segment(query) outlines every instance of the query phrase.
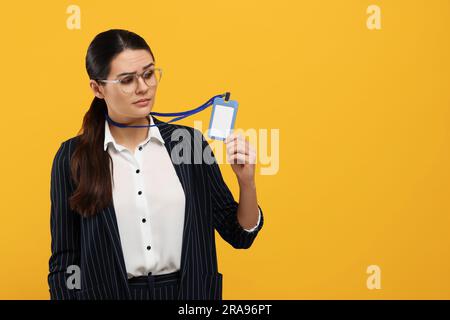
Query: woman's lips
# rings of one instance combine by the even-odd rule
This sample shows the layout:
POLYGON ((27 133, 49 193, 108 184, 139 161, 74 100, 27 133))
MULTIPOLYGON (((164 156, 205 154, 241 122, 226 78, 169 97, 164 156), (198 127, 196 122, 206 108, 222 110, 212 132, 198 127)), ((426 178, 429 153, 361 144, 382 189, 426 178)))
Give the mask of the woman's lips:
POLYGON ((134 104, 141 107, 144 107, 148 105, 151 99, 146 99, 148 100, 145 100, 133 103, 134 104))

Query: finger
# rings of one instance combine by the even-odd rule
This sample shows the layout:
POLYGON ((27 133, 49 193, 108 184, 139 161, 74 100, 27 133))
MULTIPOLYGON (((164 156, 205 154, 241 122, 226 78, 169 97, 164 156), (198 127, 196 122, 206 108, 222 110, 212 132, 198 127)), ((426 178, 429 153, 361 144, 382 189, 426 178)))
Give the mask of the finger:
POLYGON ((230 148, 234 145, 240 144, 244 142, 242 140, 239 136, 237 137, 231 137, 229 141, 226 143, 226 147, 229 148, 230 148))
POLYGON ((243 144, 247 143, 247 141, 245 137, 240 134, 239 134, 235 136, 230 136, 230 138, 226 145, 229 147, 232 145, 239 144, 243 144))
POLYGON ((249 141, 245 140, 235 140, 239 142, 232 144, 234 143, 230 143, 227 147, 227 151, 230 155, 238 152, 243 153, 248 155, 255 154, 256 156, 256 151, 249 141))
POLYGON ((243 158, 245 158, 245 164, 256 164, 256 155, 255 153, 245 154, 241 153, 237 153, 232 155, 228 157, 232 159, 236 159, 240 157, 243 158))
POLYGON ((249 156, 244 154, 238 153, 236 154, 234 154, 229 157, 229 162, 233 164, 245 164, 249 163, 249 156))
POLYGON ((234 132, 228 136, 225 140, 225 142, 230 142, 238 140, 244 140, 245 142, 245 137, 240 133, 234 132))
POLYGON ((256 164, 256 152, 255 152, 251 150, 250 151, 249 153, 238 152, 234 154, 235 156, 240 155, 245 156, 246 162, 244 163, 252 164, 256 164))
POLYGON ((247 149, 249 152, 249 148, 246 146, 246 142, 241 140, 238 140, 238 139, 231 142, 228 144, 227 145, 227 151, 230 155, 236 153, 236 152, 240 152, 247 153, 247 149))
POLYGON ((248 163, 251 164, 256 164, 256 152, 251 151, 249 155, 247 156, 249 156, 249 160, 248 163))
POLYGON ((233 141, 238 138, 238 135, 236 133, 232 133, 226 137, 225 142, 225 143, 229 143, 229 142, 233 141))

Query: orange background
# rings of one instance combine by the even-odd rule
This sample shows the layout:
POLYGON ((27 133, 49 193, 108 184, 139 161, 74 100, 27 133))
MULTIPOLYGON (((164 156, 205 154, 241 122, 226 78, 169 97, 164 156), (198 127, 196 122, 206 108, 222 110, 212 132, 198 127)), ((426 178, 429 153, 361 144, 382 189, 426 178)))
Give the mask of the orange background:
MULTIPOLYGON (((0 299, 49 299, 47 277, 50 252, 50 174, 52 159, 61 142, 75 135, 93 97, 84 64, 87 47, 96 34, 111 28, 123 28, 136 32, 147 40, 164 72, 153 111, 172 112, 196 107, 214 95, 229 90, 240 105, 236 126, 240 128, 279 129, 280 168, 276 175, 257 175, 258 200, 265 213, 265 224, 250 250, 235 250, 217 235, 219 271, 224 274, 224 299, 450 299, 450 170, 450 89, 450 0, 384 1, 379 0, 313 1, 199 0, 195 1, 129 1, 125 3, 106 1, 62 1, 4 2, 0 13, 2 89, 1 159, 0 292, 0 299), (368 30, 366 8, 372 4, 381 7, 382 30, 368 30), (81 30, 68 30, 66 8, 73 3, 81 8, 81 30), (381 269, 381 290, 369 290, 366 285, 368 265, 378 265, 381 269)), ((237 199, 239 186, 229 165, 223 164, 220 168, 237 199)), ((201 120, 205 129, 209 122, 209 111, 180 122, 193 127, 194 120, 201 120)))

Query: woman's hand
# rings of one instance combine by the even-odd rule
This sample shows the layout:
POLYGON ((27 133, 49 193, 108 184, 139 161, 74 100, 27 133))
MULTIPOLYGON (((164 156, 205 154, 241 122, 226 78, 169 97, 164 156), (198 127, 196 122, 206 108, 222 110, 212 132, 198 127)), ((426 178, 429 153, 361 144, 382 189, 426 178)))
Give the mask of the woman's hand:
POLYGON ((237 177, 238 181, 241 186, 255 186, 255 174, 256 152, 250 143, 241 135, 231 134, 225 140, 227 151, 227 161, 230 163, 233 170, 237 177))
POLYGON ((241 226, 247 230, 253 228, 257 225, 259 212, 258 207, 255 180, 255 174, 256 152, 255 150, 246 139, 239 134, 239 135, 232 134, 225 139, 227 151, 227 160, 231 165, 233 170, 237 177, 240 188, 240 192, 239 203, 237 213, 238 220, 241 226))

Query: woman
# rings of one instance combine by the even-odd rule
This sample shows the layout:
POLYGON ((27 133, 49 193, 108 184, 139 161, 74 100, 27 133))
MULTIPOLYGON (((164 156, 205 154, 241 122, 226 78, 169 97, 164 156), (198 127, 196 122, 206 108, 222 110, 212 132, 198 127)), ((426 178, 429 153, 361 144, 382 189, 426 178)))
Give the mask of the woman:
POLYGON ((228 156, 239 183, 240 201, 236 202, 224 181, 211 149, 200 131, 187 126, 168 124, 150 115, 162 70, 155 67, 155 58, 148 44, 137 34, 124 30, 113 29, 97 35, 89 46, 86 58, 86 66, 92 90, 95 96, 78 135, 63 142, 54 157, 51 179, 51 234, 52 238, 48 280, 51 299, 222 299, 222 274, 218 273, 214 229, 235 248, 249 248, 263 224, 262 210, 257 203, 254 175, 255 151, 241 136, 230 135, 226 140, 228 156), (215 161, 203 161, 206 155, 215 161), (120 125, 141 127, 129 128, 120 125), (194 162, 200 157, 202 162, 194 162))

